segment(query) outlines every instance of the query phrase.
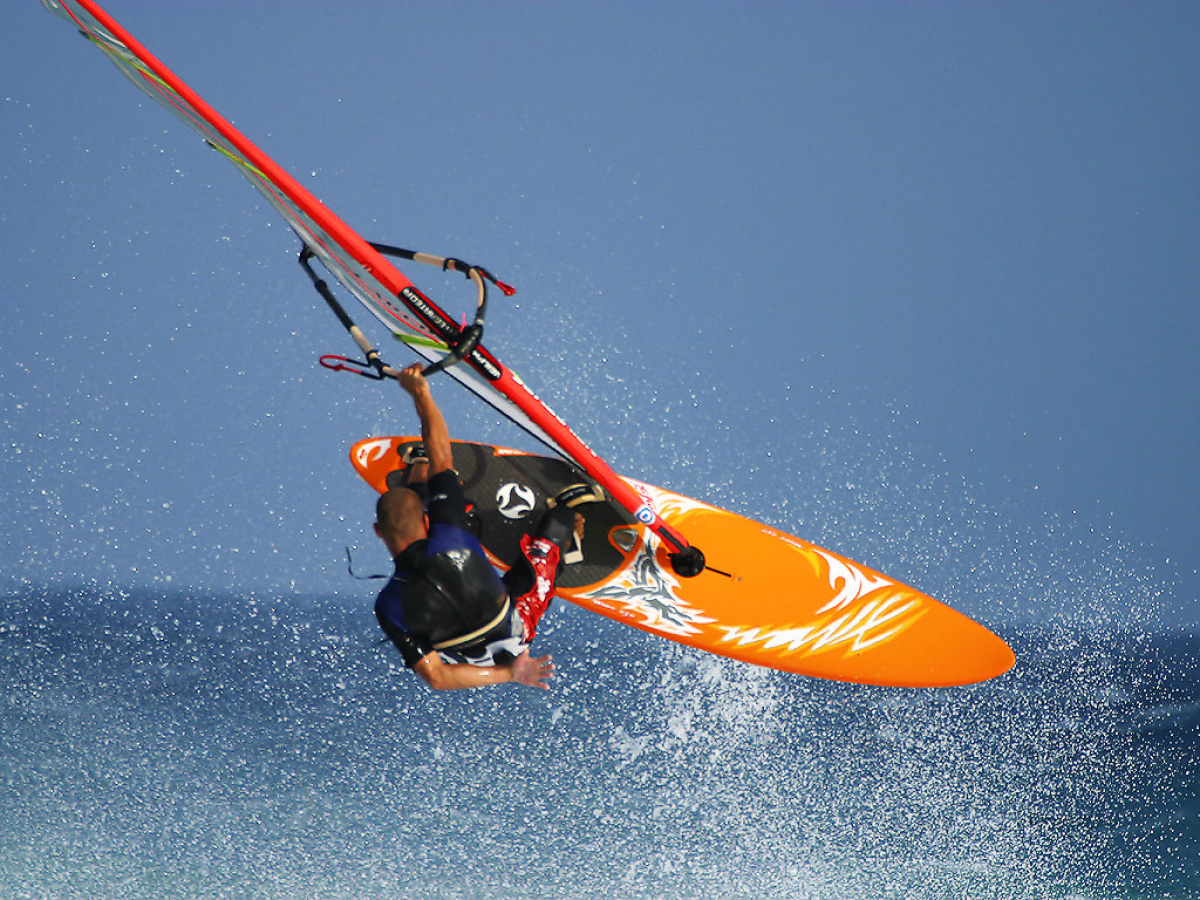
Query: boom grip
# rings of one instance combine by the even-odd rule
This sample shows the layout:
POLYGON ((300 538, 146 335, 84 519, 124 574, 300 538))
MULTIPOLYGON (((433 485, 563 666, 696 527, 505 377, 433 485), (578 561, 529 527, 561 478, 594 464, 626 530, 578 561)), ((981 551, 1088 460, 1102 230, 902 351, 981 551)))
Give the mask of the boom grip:
POLYGON ((473 352, 480 342, 483 334, 483 325, 478 322, 464 329, 451 351, 440 360, 428 366, 423 370, 422 374, 427 377, 456 364, 473 352))

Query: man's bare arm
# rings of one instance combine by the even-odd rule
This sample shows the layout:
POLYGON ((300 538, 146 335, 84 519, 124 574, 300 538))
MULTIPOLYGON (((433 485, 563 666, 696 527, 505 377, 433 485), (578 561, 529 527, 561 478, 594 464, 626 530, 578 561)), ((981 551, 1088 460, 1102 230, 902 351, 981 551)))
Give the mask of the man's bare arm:
POLYGON ((422 429, 422 437, 430 462, 429 474, 433 475, 453 468, 453 460, 448 429, 442 413, 433 399, 430 385, 422 373, 422 365, 418 363, 403 369, 398 378, 400 385, 412 396, 422 429))
POLYGON ((549 687, 545 682, 552 674, 554 668, 548 656, 533 659, 526 650, 509 665, 481 667, 464 664, 445 663, 436 652, 426 655, 414 666, 414 671, 432 687, 439 690, 479 687, 512 682, 545 689, 549 687))

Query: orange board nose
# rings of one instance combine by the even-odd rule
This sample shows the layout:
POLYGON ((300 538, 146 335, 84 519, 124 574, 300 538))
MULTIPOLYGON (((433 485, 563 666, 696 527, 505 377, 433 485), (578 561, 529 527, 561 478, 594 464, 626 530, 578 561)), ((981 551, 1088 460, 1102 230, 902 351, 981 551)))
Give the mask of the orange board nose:
POLYGON ((695 645, 745 661, 826 678, 863 683, 914 686, 957 685, 985 680, 1006 672, 1014 663, 1013 653, 1001 639, 966 616, 920 592, 856 562, 733 513, 705 506, 684 512, 671 521, 705 552, 711 570, 681 585, 688 602, 713 619, 695 645))

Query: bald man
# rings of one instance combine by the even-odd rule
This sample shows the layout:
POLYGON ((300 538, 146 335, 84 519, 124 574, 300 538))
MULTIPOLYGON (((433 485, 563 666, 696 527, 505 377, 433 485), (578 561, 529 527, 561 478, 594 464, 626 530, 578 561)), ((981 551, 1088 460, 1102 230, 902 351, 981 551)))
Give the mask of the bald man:
POLYGON ((597 489, 574 492, 570 507, 564 502, 547 511, 533 534, 522 537, 521 554, 502 579, 469 528, 464 497, 453 464, 448 428, 418 363, 400 373, 398 381, 412 398, 421 424, 425 459, 409 463, 410 484, 425 483, 427 499, 409 487, 393 487, 377 502, 375 530, 393 557, 397 571, 378 596, 374 610, 384 632, 401 653, 404 663, 435 689, 465 688, 512 682, 545 689, 553 668, 549 656, 534 658, 528 653, 538 622, 551 601, 562 555, 577 534, 582 538, 583 518, 571 507, 603 498, 597 489))

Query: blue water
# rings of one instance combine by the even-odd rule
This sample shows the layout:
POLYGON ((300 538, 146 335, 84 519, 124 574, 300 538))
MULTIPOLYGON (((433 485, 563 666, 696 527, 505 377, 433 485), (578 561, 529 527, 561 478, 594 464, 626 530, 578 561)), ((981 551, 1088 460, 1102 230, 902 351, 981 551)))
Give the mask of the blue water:
POLYGON ((378 646, 369 600, 178 596, 82 589, 26 591, 0 596, 0 898, 394 898, 427 894, 468 898, 1200 898, 1200 801, 1193 757, 1200 742, 1199 638, 1188 636, 1090 635, 1053 630, 1014 636, 1019 667, 1001 679, 973 688, 932 691, 876 689, 802 679, 706 656, 557 605, 540 642, 561 667, 552 692, 514 688, 436 695, 399 667, 393 650, 378 646))

